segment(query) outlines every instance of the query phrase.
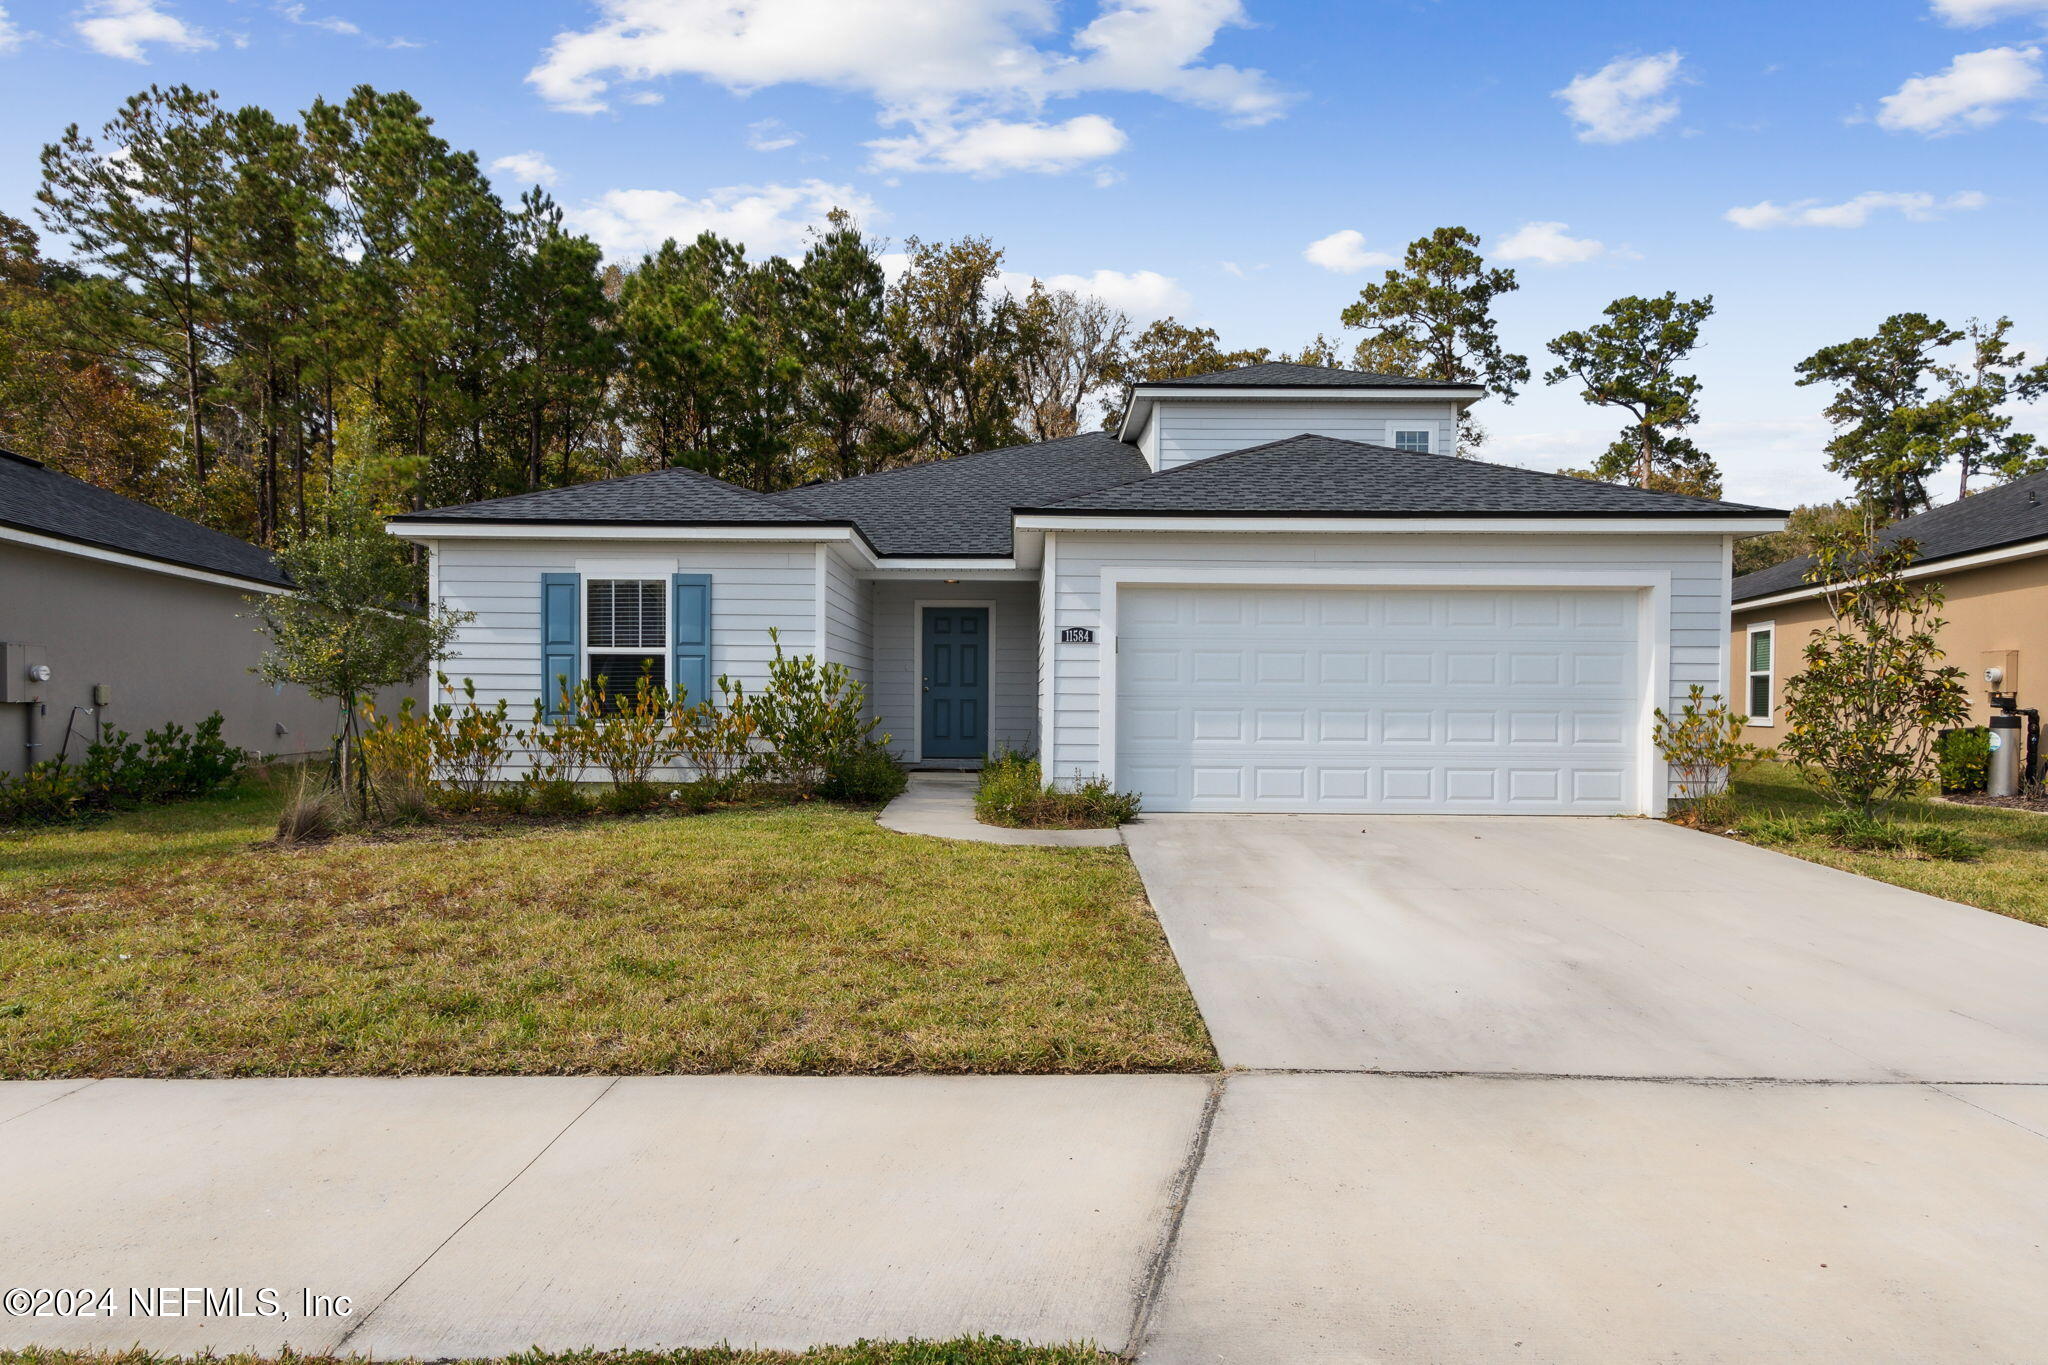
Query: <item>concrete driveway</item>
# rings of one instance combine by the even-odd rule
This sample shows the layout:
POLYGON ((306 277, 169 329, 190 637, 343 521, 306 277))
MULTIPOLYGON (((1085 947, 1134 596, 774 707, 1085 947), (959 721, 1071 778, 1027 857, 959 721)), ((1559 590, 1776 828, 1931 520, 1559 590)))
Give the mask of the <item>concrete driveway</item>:
POLYGON ((1155 816, 1127 828, 1127 842, 1227 1066, 1250 1068, 1776 1079, 2048 1082, 2048 930, 1715 837, 1642 820, 1282 816, 1155 816))
POLYGON ((1646 821, 1164 816, 1127 828, 1128 842, 1226 1063, 1236 1068, 1214 1113, 1168 1268, 1138 1344, 1146 1365, 1293 1360, 1400 1362, 2048 1361, 2048 1027, 2048 930, 1704 835, 1646 821))

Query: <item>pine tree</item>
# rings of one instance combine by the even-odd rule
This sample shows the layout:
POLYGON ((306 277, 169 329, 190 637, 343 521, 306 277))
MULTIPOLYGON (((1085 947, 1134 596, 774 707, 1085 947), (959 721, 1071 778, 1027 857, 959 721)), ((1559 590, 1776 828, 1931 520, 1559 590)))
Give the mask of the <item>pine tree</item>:
POLYGON ((1548 384, 1577 381, 1586 404, 1622 409, 1632 419, 1593 467, 1594 478, 1653 490, 1719 498, 1721 474, 1712 458, 1681 433, 1698 421, 1699 379, 1677 369, 1697 346, 1700 327, 1713 312, 1712 296, 1682 301, 1669 291, 1656 299, 1630 296, 1613 301, 1603 311, 1607 320, 1590 328, 1564 333, 1547 344, 1560 363, 1543 376, 1548 384))

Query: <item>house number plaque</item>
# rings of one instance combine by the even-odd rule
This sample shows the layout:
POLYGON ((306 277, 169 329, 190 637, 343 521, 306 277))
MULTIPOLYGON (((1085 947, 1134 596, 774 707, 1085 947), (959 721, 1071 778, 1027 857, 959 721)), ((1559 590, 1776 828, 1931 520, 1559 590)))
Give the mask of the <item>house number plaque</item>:
POLYGON ((1061 634, 1061 642, 1067 644, 1091 644, 1095 642, 1095 632, 1092 628, 1075 626, 1064 629, 1061 634))

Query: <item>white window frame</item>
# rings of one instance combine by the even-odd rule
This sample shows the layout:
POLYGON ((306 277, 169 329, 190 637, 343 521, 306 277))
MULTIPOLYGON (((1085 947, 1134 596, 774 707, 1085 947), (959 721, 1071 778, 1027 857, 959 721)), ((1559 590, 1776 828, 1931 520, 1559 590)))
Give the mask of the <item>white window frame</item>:
POLYGON ((582 682, 590 683, 591 661, 595 656, 622 655, 642 657, 652 654, 662 658, 663 689, 670 685, 672 624, 671 617, 671 585, 669 572, 655 573, 623 568, 583 576, 582 621, 581 635, 583 643, 582 682), (661 627, 661 643, 654 646, 592 646, 591 641, 590 591, 599 583, 655 583, 660 593, 661 605, 658 619, 661 627))
POLYGON ((1405 424, 1398 420, 1389 420, 1387 432, 1387 445, 1393 448, 1400 449, 1398 442, 1401 434, 1407 433, 1420 434, 1424 437, 1425 443, 1423 450, 1419 453, 1436 453, 1436 432, 1433 425, 1418 422, 1405 424))
MULTIPOLYGON (((1775 695, 1775 670, 1778 657, 1775 636, 1775 620, 1751 623, 1746 629, 1743 662, 1744 690, 1743 694, 1744 712, 1750 712, 1755 678, 1762 677, 1766 679, 1766 699, 1771 702, 1775 695), (1759 633, 1770 636, 1770 652, 1769 665, 1764 669, 1758 670, 1751 667, 1754 639, 1759 633)), ((1775 728, 1774 704, 1767 706, 1761 717, 1751 712, 1748 726, 1760 728, 1775 728)))

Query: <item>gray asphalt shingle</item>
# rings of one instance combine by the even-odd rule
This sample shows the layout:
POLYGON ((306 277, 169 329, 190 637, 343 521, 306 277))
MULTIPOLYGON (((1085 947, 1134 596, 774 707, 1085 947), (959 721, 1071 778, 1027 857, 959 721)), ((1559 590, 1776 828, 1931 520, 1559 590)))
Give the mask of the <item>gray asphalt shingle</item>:
POLYGON ((679 467, 404 514, 391 519, 398 521, 474 520, 487 522, 642 523, 677 525, 723 525, 785 522, 804 523, 815 519, 776 504, 768 497, 691 469, 679 467))
POLYGON ((1222 371, 1164 380, 1142 381, 1133 387, 1146 388, 1197 387, 1365 388, 1466 389, 1479 387, 1474 383, 1431 380, 1407 376, 1283 362, 1265 362, 1222 371))
POLYGON ((1720 516, 1777 515, 1774 509, 1662 493, 1449 456, 1401 451, 1385 446, 1304 434, 1194 462, 1138 481, 1033 507, 1044 512, 1208 515, 1465 516, 1720 516))
POLYGON ((981 452, 836 482, 813 485, 773 495, 772 503, 804 514, 851 518, 881 554, 895 556, 1008 556, 1012 551, 1012 509, 1091 492, 1148 476, 1148 465, 1135 449, 1100 431, 1071 437, 981 452))
MULTIPOLYGON (((1915 544, 1917 562, 1932 562, 2037 539, 2048 539, 2048 472, 2022 478, 1901 521, 1880 532, 1880 538, 1890 542, 1910 538, 1915 544)), ((1812 557, 1801 557, 1734 579, 1733 598, 1737 603, 1807 586, 1805 575, 1813 565, 1812 557)))
POLYGON ((65 540, 271 585, 286 586, 290 582, 268 551, 189 520, 50 469, 33 460, 0 449, 0 524, 65 540))

